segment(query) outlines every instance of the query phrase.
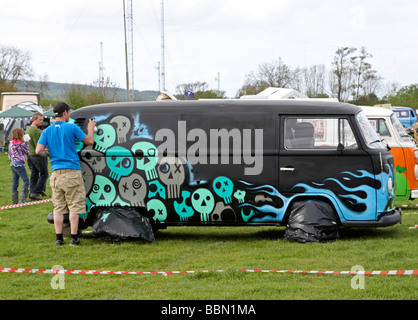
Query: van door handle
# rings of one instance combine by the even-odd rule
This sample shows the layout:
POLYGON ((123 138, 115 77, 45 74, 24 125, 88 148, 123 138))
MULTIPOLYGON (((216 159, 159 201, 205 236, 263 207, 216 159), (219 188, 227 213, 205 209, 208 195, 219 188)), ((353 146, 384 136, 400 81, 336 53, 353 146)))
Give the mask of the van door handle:
POLYGON ((295 168, 294 167, 280 167, 280 171, 293 171, 291 172, 295 171, 295 168))

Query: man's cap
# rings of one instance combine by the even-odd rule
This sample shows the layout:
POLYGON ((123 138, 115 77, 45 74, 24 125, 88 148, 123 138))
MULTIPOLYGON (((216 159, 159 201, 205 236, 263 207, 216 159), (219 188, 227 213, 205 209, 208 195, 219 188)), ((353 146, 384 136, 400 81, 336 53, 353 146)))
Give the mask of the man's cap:
POLYGON ((53 112, 57 115, 63 113, 64 111, 72 109, 67 103, 63 102, 58 102, 54 107, 53 112))

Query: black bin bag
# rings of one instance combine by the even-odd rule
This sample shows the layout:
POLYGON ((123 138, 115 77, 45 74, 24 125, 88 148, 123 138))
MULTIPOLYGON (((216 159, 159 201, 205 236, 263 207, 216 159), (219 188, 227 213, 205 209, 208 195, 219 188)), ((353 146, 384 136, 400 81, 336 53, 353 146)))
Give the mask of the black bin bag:
POLYGON ((339 238, 338 228, 333 208, 329 203, 319 200, 303 200, 294 203, 292 206, 286 231, 285 230, 284 238, 288 240, 295 240, 302 243, 309 242, 322 242, 333 241, 339 238))
POLYGON ((92 228, 92 232, 94 237, 107 241, 139 240, 143 239, 151 242, 155 242, 154 234, 148 218, 142 215, 135 209, 127 207, 111 207, 107 208, 100 208, 97 212, 92 228))

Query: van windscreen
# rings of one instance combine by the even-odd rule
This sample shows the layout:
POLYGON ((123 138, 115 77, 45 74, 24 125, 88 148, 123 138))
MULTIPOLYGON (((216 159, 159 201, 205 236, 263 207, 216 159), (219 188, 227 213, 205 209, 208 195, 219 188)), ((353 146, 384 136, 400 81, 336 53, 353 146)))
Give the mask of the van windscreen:
POLYGON ((395 115, 396 114, 392 114, 390 118, 396 133, 401 141, 404 142, 409 142, 413 141, 412 137, 407 133, 405 129, 402 125, 399 120, 395 115))
POLYGON ((361 130, 362 135, 368 147, 373 148, 385 148, 384 144, 382 143, 380 138, 376 132, 373 128, 365 114, 361 111, 356 115, 356 119, 358 123, 361 130))

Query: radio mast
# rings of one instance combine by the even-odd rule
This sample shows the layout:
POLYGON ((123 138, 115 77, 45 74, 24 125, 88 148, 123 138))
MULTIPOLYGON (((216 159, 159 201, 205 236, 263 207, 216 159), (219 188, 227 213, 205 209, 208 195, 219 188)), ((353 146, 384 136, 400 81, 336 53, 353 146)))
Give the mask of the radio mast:
POLYGON ((134 91, 134 74, 133 51, 133 13, 132 0, 127 0, 127 7, 125 4, 125 0, 123 0, 124 19, 125 43, 125 49, 126 71, 126 79, 127 101, 133 101, 134 91))
POLYGON ((104 70, 103 55, 103 42, 100 42, 101 58, 101 59, 99 63, 99 86, 102 87, 104 86, 104 70))
POLYGON ((161 71, 161 83, 162 91, 166 91, 165 82, 165 48, 164 29, 164 0, 161 0, 161 67, 160 65, 161 71))

